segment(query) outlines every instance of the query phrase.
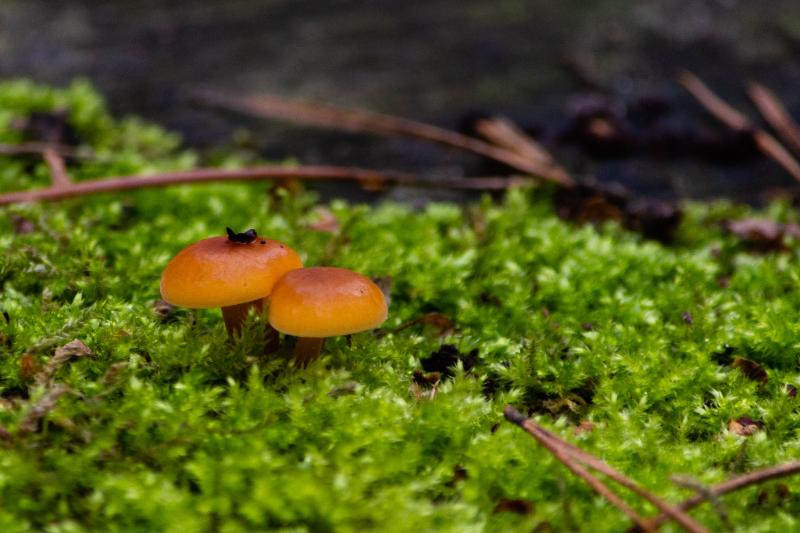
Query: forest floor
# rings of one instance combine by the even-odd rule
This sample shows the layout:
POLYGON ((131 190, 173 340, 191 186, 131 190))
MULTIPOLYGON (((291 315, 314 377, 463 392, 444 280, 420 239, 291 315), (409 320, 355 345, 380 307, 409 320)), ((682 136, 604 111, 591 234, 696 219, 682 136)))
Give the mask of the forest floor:
MULTIPOLYGON (((569 471, 547 450, 502 416, 509 403, 556 434, 618 469, 664 500, 675 503, 733 476, 793 460, 800 451, 800 324, 799 214, 789 202, 777 200, 761 211, 727 202, 683 204, 684 215, 669 244, 652 241, 613 222, 577 225, 557 217, 552 186, 528 186, 466 204, 432 203, 417 211, 391 201, 371 206, 317 202, 313 193, 256 184, 190 185, 79 198, 52 204, 16 204, 0 210, 0 526, 3 531, 250 531, 270 528, 290 530, 548 530, 625 531, 631 521, 569 471), (226 226, 257 231, 297 249, 306 264, 348 267, 378 279, 391 298, 388 319, 380 331, 330 339, 321 358, 305 369, 292 366, 287 345, 276 355, 263 356, 263 319, 252 314, 240 340, 228 341, 219 311, 173 308, 160 301, 159 278, 169 259, 190 242, 223 233, 226 226)), ((0 86, 0 143, 23 141, 20 123, 55 109, 67 109, 65 127, 94 157, 67 161, 73 180, 192 169, 199 156, 182 148, 177 138, 137 119, 111 119, 98 95, 81 83, 60 92, 22 82, 0 86)), ((800 528, 800 478, 789 477, 731 493, 690 512, 694 519, 712 530, 787 531, 800 528)), ((0 157, 0 192, 47 185, 52 168, 35 157, 13 154, 0 157)), ((248 155, 220 154, 209 163, 229 168, 253 163, 248 155)), ((625 495, 635 512, 652 517, 657 509, 625 495)))

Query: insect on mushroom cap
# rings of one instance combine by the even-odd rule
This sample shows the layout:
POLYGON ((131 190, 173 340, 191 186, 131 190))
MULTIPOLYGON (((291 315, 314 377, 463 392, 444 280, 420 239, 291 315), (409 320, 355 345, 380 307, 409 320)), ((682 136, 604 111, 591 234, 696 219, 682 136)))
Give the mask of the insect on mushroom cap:
POLYGON ((193 308, 204 308, 223 307, 240 304, 269 296, 276 281, 288 271, 302 267, 302 261, 296 252, 284 244, 274 240, 257 237, 254 230, 240 234, 230 232, 228 236, 213 237, 199 241, 184 248, 169 262, 161 277, 161 295, 164 300, 174 305, 193 308))
POLYGON ((380 288, 368 278, 358 273, 343 268, 327 267, 312 267, 290 271, 275 284, 271 297, 269 320, 274 328, 284 333, 300 337, 314 337, 321 338, 355 333, 375 328, 385 321, 388 312, 386 300, 380 288))

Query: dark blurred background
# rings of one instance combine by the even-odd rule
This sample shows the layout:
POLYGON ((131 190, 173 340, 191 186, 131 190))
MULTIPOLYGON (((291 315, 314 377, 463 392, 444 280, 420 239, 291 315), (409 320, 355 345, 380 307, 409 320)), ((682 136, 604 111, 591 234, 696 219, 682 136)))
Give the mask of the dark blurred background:
POLYGON ((0 77, 24 77, 61 85, 80 75, 89 79, 107 96, 114 113, 137 113, 180 132, 189 144, 201 148, 228 141, 234 131, 247 127, 251 140, 266 157, 294 156, 303 163, 347 164, 445 174, 487 174, 498 170, 479 160, 407 140, 379 139, 259 121, 194 105, 187 96, 193 89, 208 88, 234 93, 267 92, 396 114, 468 131, 472 116, 505 113, 543 141, 576 175, 593 175, 654 196, 727 196, 751 201, 773 188, 795 187, 792 178, 728 135, 673 81, 676 68, 689 68, 732 103, 756 117, 743 91, 747 80, 758 80, 772 88, 798 117, 800 110, 800 5, 797 0, 665 0, 642 2, 631 0, 578 1, 466 0, 345 1, 279 0, 116 0, 2 0, 0 11, 0 77), (576 122, 587 109, 609 114, 622 125, 618 144, 596 146, 576 132, 576 122))

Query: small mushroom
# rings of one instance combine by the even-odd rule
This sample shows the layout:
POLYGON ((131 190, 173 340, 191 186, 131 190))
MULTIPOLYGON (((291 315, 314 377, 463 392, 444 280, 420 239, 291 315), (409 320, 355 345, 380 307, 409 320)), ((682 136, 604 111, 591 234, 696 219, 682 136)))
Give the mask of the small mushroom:
MULTIPOLYGON (((162 298, 170 304, 192 308, 207 308, 220 307, 228 333, 232 337, 238 334, 250 308, 264 312, 265 298, 269 296, 276 281, 288 271, 302 267, 302 262, 298 254, 286 245, 274 240, 258 238, 254 229, 244 233, 235 233, 227 227, 228 235, 209 238, 199 241, 184 248, 169 262, 162 275, 160 287, 162 298)), ((268 342, 275 342, 278 334, 270 327, 268 333, 268 342)))
POLYGON ((269 311, 269 322, 277 331, 298 337, 294 353, 298 365, 305 366, 319 356, 326 337, 351 334, 375 328, 385 321, 387 314, 387 304, 381 289, 367 277, 346 269, 330 267, 313 267, 290 271, 275 283, 271 296, 271 303, 269 311))

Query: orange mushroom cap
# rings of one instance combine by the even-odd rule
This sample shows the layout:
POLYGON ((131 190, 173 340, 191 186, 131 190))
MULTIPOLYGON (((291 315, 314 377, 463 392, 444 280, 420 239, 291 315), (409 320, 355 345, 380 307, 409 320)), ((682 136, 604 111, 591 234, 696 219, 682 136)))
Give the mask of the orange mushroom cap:
POLYGON ((270 239, 256 238, 250 243, 232 242, 228 237, 220 236, 201 240, 183 249, 169 262, 162 275, 160 287, 162 298, 173 305, 194 308, 224 307, 253 301, 270 295, 276 281, 288 271, 302 268, 302 261, 296 252, 284 244, 270 239))
POLYGON ((374 328, 383 323, 387 315, 387 303, 379 287, 367 277, 346 269, 330 267, 313 267, 294 270, 283 276, 273 287, 269 313, 269 322, 278 331, 295 336, 321 338, 354 333, 374 328))

